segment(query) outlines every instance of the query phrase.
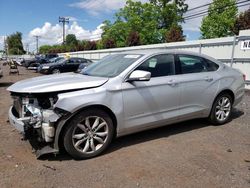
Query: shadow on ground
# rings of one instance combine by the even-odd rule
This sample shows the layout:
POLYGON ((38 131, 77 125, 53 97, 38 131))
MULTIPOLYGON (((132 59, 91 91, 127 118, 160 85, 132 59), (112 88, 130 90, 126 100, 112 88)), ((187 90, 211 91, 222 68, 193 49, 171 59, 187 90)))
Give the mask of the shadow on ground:
POLYGON ((0 87, 8 87, 14 83, 12 82, 3 82, 5 83, 0 83, 0 87))
MULTIPOLYGON (((114 152, 122 148, 127 147, 138 144, 150 141, 167 137, 175 135, 182 133, 191 131, 199 129, 210 126, 213 126, 205 119, 193 119, 195 120, 185 121, 180 123, 169 125, 166 126, 141 132, 130 135, 115 139, 111 144, 107 150, 103 155, 114 152)), ((57 155, 56 156, 51 154, 45 155, 38 159, 41 159, 39 160, 57 161, 70 160, 74 160, 64 151, 62 151, 61 154, 57 155)), ((244 112, 237 109, 234 109, 232 113, 232 117, 231 121, 240 117, 244 114, 244 112)), ((225 126, 227 125, 226 123, 225 126)))

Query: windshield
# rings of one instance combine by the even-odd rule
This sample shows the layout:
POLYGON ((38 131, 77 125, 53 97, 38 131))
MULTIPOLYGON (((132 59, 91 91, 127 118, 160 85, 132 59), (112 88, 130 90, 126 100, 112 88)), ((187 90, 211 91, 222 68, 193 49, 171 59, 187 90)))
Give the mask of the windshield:
POLYGON ((85 68, 86 69, 83 69, 81 73, 87 75, 101 77, 114 77, 118 75, 122 72, 129 66, 139 59, 142 55, 134 54, 117 54, 113 55, 110 55, 106 57, 95 63, 93 63, 85 68))
POLYGON ((50 62, 52 62, 56 61, 57 57, 49 59, 50 62))
POLYGON ((64 63, 68 60, 63 58, 61 59, 57 60, 53 63, 64 63))

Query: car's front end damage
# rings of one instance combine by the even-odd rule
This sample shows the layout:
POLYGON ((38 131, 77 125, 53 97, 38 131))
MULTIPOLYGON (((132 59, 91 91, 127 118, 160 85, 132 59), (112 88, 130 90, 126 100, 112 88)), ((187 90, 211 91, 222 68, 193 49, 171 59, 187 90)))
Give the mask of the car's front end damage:
POLYGON ((57 94, 34 94, 16 93, 12 92, 11 94, 14 102, 12 106, 9 111, 9 121, 17 130, 23 134, 23 138, 31 140, 38 142, 41 147, 37 148, 37 155, 39 158, 40 153, 44 146, 46 146, 46 153, 55 153, 58 151, 53 148, 54 137, 55 135, 56 123, 61 116, 59 110, 56 114, 56 110, 53 107, 57 100, 57 94))
MULTIPOLYGON (((8 88, 13 99, 13 104, 9 110, 9 122, 22 134, 24 139, 32 141, 38 157, 44 154, 51 153, 59 153, 59 148, 58 144, 59 138, 58 134, 60 133, 62 127, 60 127, 61 123, 65 123, 65 120, 70 117, 73 112, 70 112, 59 107, 57 107, 57 103, 62 103, 59 96, 69 93, 88 89, 98 87, 108 81, 108 79, 86 76, 79 74, 70 73, 66 74, 63 74, 51 76, 44 76, 21 81, 14 84, 8 88)), ((66 103, 63 107, 67 109, 66 103)), ((79 105, 79 102, 75 102, 79 105)))

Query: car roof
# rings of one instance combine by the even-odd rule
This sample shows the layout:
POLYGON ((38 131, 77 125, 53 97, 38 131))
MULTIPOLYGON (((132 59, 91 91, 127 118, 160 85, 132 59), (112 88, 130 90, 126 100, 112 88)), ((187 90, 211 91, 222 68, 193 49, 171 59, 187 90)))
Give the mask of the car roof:
POLYGON ((148 49, 146 50, 141 50, 133 51, 121 52, 124 54, 134 54, 150 56, 163 53, 176 54, 191 55, 200 57, 210 60, 219 64, 224 64, 222 63, 216 59, 207 55, 198 53, 196 52, 187 51, 181 50, 177 50, 161 49, 148 49))

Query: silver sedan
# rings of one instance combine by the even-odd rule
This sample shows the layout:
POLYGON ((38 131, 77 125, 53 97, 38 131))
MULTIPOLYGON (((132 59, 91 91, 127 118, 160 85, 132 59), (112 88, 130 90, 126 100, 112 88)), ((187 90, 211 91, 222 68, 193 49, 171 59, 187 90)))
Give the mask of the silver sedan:
POLYGON ((229 121, 233 107, 240 102, 244 94, 244 75, 239 71, 229 67, 210 57, 188 52, 161 50, 163 51, 149 51, 117 54, 108 56, 97 62, 90 65, 81 72, 39 77, 19 82, 8 88, 15 101, 9 112, 10 123, 14 126, 28 138, 36 137, 39 142, 45 143, 46 149, 42 148, 38 150, 38 154, 51 153, 58 153, 61 145, 73 158, 81 159, 91 158, 100 154, 109 146, 113 138, 186 120, 197 118, 207 118, 213 124, 221 125, 229 121))

